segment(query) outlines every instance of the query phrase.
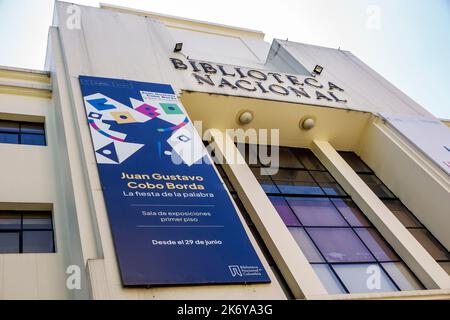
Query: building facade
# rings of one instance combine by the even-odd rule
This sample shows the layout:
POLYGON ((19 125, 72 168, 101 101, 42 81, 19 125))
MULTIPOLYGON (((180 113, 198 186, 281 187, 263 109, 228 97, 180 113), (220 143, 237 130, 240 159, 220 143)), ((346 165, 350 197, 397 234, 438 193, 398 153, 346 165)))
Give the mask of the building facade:
MULTIPOLYGON (((450 168, 449 121, 437 119, 349 52, 280 40, 266 43, 263 32, 106 5, 96 8, 56 2, 53 25, 49 30, 45 72, 4 67, 0 71, 0 299, 373 299, 448 299, 450 295, 450 168), (257 283, 166 285, 126 286, 121 276, 112 226, 105 197, 108 191, 98 169, 99 158, 86 116, 86 97, 79 79, 84 76, 170 85, 211 153, 209 159, 219 159, 214 167, 224 188, 223 192, 232 202, 244 231, 270 280, 257 283), (278 145, 276 158, 260 151, 270 144, 278 145)), ((188 259, 176 262, 181 273, 195 263, 188 259)), ((146 268, 156 268, 164 259, 156 258, 146 268)), ((96 85, 108 86, 107 80, 96 85)))

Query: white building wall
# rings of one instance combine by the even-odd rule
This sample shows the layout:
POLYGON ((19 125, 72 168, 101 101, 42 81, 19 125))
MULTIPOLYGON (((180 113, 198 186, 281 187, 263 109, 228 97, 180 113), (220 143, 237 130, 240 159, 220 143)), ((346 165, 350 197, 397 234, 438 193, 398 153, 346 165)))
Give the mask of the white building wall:
MULTIPOLYGON (((78 75, 106 77, 172 84, 179 94, 184 90, 215 93, 222 95, 239 95, 232 91, 198 84, 190 73, 174 69, 169 57, 187 58, 260 70, 301 74, 318 64, 324 67, 323 74, 317 78, 322 82, 331 81, 344 88, 349 101, 344 106, 336 103, 320 102, 322 112, 327 107, 389 113, 430 115, 428 112, 366 66, 349 52, 283 41, 273 43, 284 47, 283 57, 272 56, 267 60, 271 46, 263 40, 263 33, 251 30, 231 29, 215 25, 209 29, 203 23, 192 21, 181 24, 166 17, 167 22, 158 21, 142 12, 135 14, 81 6, 81 28, 72 29, 67 26, 69 3, 56 2, 54 26, 50 29, 47 67, 52 73, 53 98, 0 93, 0 115, 2 119, 45 121, 48 146, 44 147, 0 144, 2 163, 0 167, 0 208, 40 208, 53 210, 57 252, 53 254, 0 255, 0 298, 83 298, 190 299, 284 299, 286 296, 251 235, 249 237, 272 280, 272 284, 220 286, 200 286, 142 289, 124 289, 121 283, 110 230, 78 81, 78 75), (72 264, 81 267, 81 290, 67 290, 65 269, 72 264), (183 53, 174 54, 173 48, 176 42, 184 42, 183 53)), ((411 181, 424 181, 435 191, 436 197, 420 203, 413 188, 405 188, 394 177, 407 178, 409 173, 404 170, 392 171, 386 169, 376 149, 389 145, 389 158, 397 162, 399 149, 390 140, 386 143, 375 137, 378 133, 371 129, 362 137, 363 121, 353 128, 362 138, 349 135, 352 145, 360 145, 358 152, 362 157, 406 203, 418 208, 415 212, 448 248, 449 238, 439 220, 445 218, 445 207, 430 202, 448 193, 448 179, 442 184, 425 168, 419 177, 411 177, 411 181), (428 205, 439 212, 431 218, 427 211, 428 205)), ((292 134, 292 145, 312 140, 322 133, 312 131, 297 140, 292 134)), ((251 93, 243 96, 276 101, 281 97, 274 94, 263 95, 251 93)), ((416 159, 407 152, 400 155, 403 162, 417 168, 416 159)), ((19 80, 15 84, 26 85, 30 82, 19 80)), ((32 84, 32 88, 46 88, 39 84, 32 84)), ((300 297, 303 284, 298 283, 300 297)), ((288 97, 285 101, 299 103, 288 97)), ((4 80, 0 72, 0 87, 4 80)), ((298 103, 298 108, 308 108, 298 103)), ((326 119, 331 124, 336 119, 326 119)))
MULTIPOLYGON (((58 87, 54 87, 56 108, 61 109, 63 113, 61 120, 64 125, 70 164, 70 174, 73 182, 74 202, 81 235, 83 260, 91 285, 98 285, 102 288, 92 288, 91 294, 97 294, 96 298, 130 298, 157 299, 166 298, 179 299, 186 298, 231 299, 235 298, 258 299, 284 299, 285 295, 259 248, 255 248, 272 280, 271 284, 220 286, 202 286, 143 289, 124 289, 122 286, 95 160, 78 80, 79 75, 119 78, 162 83, 172 83, 176 76, 170 67, 170 62, 167 57, 173 45, 166 45, 168 31, 163 24, 152 19, 81 6, 81 29, 69 29, 65 23, 67 16, 67 8, 70 4, 57 2, 55 8, 55 23, 59 29, 53 28, 50 33, 52 42, 49 56, 62 52, 60 61, 56 60, 51 70, 58 80, 58 87), (99 291, 103 296, 98 296, 99 291)), ((255 239, 249 234, 255 247, 255 239)))

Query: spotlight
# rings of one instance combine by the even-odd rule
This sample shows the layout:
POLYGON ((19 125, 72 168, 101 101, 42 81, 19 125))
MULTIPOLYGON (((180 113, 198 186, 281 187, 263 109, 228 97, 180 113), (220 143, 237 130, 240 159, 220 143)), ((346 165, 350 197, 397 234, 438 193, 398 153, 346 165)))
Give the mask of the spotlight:
POLYGON ((248 124, 253 120, 253 116, 252 112, 248 111, 243 111, 245 112, 240 113, 238 117, 238 119, 239 123, 243 125, 248 124))
POLYGON ((184 43, 176 43, 174 48, 174 52, 180 52, 182 50, 183 44, 184 43))
POLYGON ((313 73, 317 75, 320 75, 322 73, 323 69, 323 67, 319 65, 316 65, 314 68, 313 73))
POLYGON ((313 128, 315 125, 315 120, 313 118, 309 117, 304 117, 300 122, 300 127, 305 130, 309 130, 313 128))

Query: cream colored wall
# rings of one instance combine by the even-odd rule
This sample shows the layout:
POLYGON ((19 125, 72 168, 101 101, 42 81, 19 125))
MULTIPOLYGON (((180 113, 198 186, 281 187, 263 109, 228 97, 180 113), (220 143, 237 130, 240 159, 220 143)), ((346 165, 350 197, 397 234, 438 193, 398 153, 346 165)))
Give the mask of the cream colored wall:
POLYGON ((296 147, 308 147, 313 139, 329 140, 336 148, 353 149, 358 145, 360 137, 371 117, 371 113, 359 112, 327 107, 319 107, 310 105, 239 97, 183 91, 181 100, 188 111, 190 116, 193 121, 201 120, 203 131, 210 128, 215 128, 220 130, 231 129, 279 129, 280 145, 296 147), (243 125, 237 122, 239 114, 244 111, 249 111, 253 113, 253 121, 247 125, 243 125), (314 128, 308 131, 300 129, 300 121, 306 117, 310 117, 316 120, 314 128))
POLYGON ((435 164, 415 150, 410 143, 385 125, 381 121, 374 118, 361 137, 361 141, 356 151, 361 157, 374 171, 377 175, 414 214, 438 239, 450 251, 450 233, 447 229, 450 225, 450 177, 437 168, 435 164))
MULTIPOLYGON (((65 286, 65 278, 64 237, 60 227, 63 223, 61 212, 58 208, 59 201, 56 196, 56 179, 52 149, 56 147, 54 143, 54 133, 50 118, 53 106, 51 99, 38 97, 32 92, 28 95, 20 95, 20 89, 11 94, 0 93, 0 119, 30 121, 45 122, 48 146, 40 146, 5 144, 0 144, 1 165, 0 170, 0 210, 12 209, 17 210, 53 210, 53 215, 55 231, 56 253, 35 254, 0 254, 0 299, 65 299, 69 296, 65 286)), ((8 77, 8 72, 0 72, 4 79, 8 77)))

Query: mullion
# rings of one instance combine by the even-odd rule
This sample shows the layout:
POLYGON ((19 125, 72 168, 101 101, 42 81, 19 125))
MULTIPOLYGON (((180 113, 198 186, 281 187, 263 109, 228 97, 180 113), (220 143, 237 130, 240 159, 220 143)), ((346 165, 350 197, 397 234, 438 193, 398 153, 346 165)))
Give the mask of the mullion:
POLYGON ((294 211, 290 204, 283 195, 282 197, 283 199, 286 203, 288 207, 292 212, 296 219, 300 224, 303 228, 304 226, 302 222, 294 211))
POLYGON ((317 198, 321 198, 346 199, 352 199, 347 196, 348 195, 341 196, 343 195, 336 195, 316 194, 299 194, 281 193, 274 193, 266 192, 266 195, 273 196, 283 196, 287 198, 292 197, 300 197, 317 198))
MULTIPOLYGON (((372 252, 372 251, 366 244, 357 232, 351 228, 354 234, 356 234, 356 235, 363 244, 368 251, 372 256, 376 262, 376 263, 384 272, 392 282, 394 284, 398 291, 402 291, 401 289, 394 280, 386 271, 376 257, 372 252)), ((398 255, 395 251, 396 255, 398 255)), ((383 239, 384 241, 384 238, 383 239)))
MULTIPOLYGON (((323 264, 327 265, 329 269, 334 275, 346 292, 346 293, 350 293, 349 289, 345 285, 330 263, 329 263, 324 255, 310 235, 306 228, 296 215, 295 216, 301 224, 303 229, 308 237, 319 253, 325 263, 316 263, 319 264, 323 264)), ((326 170, 310 170, 305 167, 303 163, 294 153, 294 155, 298 161, 302 164, 304 168, 282 168, 287 169, 299 171, 306 171, 311 177, 313 181, 320 189, 325 194, 321 195, 312 195, 317 198, 321 198, 328 199, 326 193, 314 177, 309 171, 320 172, 329 172, 326 170)), ((340 228, 344 228, 351 229, 349 224, 336 207, 332 201, 330 201, 335 208, 348 226, 340 226, 340 228)), ((293 194, 289 194, 290 197, 297 197, 306 198, 311 195, 293 194)), ((275 181, 272 176, 273 175, 269 175, 271 180, 277 188, 275 181)), ((345 196, 334 195, 333 198, 345 198, 345 196)), ((288 206, 293 212, 292 208, 288 201, 285 200, 288 206)), ((287 195, 280 193, 283 198, 287 195)), ((367 251, 373 256, 372 252, 369 250, 367 251)), ((377 261, 375 257, 373 257, 375 261, 377 261)), ((315 226, 318 228, 320 226, 315 226)), ((331 226, 327 228, 332 228, 331 226)), ((357 232, 351 230, 355 233, 357 232)))
MULTIPOLYGON (((50 213, 47 211, 16 211, 19 219, 20 219, 20 225, 18 228, 14 229, 6 229, 0 230, 0 233, 19 233, 19 254, 25 253, 23 251, 23 236, 24 232, 33 231, 31 232, 36 232, 43 231, 52 232, 52 249, 54 253, 55 251, 55 240, 53 223, 53 219, 52 215, 50 215, 51 227, 49 228, 36 228, 24 229, 24 213, 40 213, 38 212, 50 213)), ((8 210, 7 210, 7 212, 12 212, 8 210)), ((0 212, 3 211, 5 210, 0 210, 0 212)))
POLYGON ((324 262, 320 263, 309 263, 312 264, 326 264, 342 286, 346 292, 346 293, 350 293, 349 289, 346 287, 342 280, 339 276, 335 271, 332 266, 328 261, 322 252, 308 232, 307 228, 303 227, 300 228, 304 228, 303 229, 313 245, 314 245, 317 250, 322 258, 324 262))
POLYGON ((22 132, 22 125, 25 124, 39 124, 37 123, 21 121, 3 120, 2 121, 12 122, 13 123, 17 123, 18 127, 18 133, 5 131, 4 130, 0 130, 0 133, 11 134, 17 134, 18 136, 18 144, 21 145, 22 145, 22 134, 32 135, 37 136, 43 136, 44 138, 44 145, 46 145, 46 141, 45 126, 44 127, 44 133, 22 132))
MULTIPOLYGON (((292 293, 276 263, 267 247, 259 234, 257 229, 239 197, 236 190, 232 191, 227 188, 227 189, 231 195, 237 195, 237 200, 231 197, 234 203, 239 210, 244 212, 240 212, 249 228, 249 229, 258 245, 259 245, 264 256, 270 267, 274 269, 277 274, 278 272, 278 277, 284 284, 285 290, 287 289, 290 296, 294 297, 292 293), (242 206, 242 211, 237 202, 238 200, 242 206), (270 256, 268 257, 265 256, 267 254, 270 256), (248 217, 249 221, 245 218, 248 217)), ((224 171, 225 176, 221 176, 225 183, 227 179, 231 186, 232 184, 222 167, 223 173, 224 171)), ((55 252, 55 238, 53 234, 53 249, 55 252)), ((216 166, 222 166, 217 164, 213 164, 216 166)), ((52 220, 52 227, 53 225, 53 218, 52 220)))
MULTIPOLYGON (((321 251, 310 235, 307 230, 303 225, 303 224, 295 214, 294 214, 296 218, 302 226, 293 228, 302 228, 310 240, 317 250, 319 254, 322 258, 324 262, 322 263, 315 263, 318 264, 327 265, 328 268, 336 278, 346 293, 350 293, 349 289, 345 285, 342 280, 333 268, 321 251)), ((313 195, 319 198, 328 198, 325 192, 310 172, 310 171, 323 172, 328 172, 325 170, 307 170, 303 163, 294 153, 294 155, 299 162, 304 168, 280 168, 283 169, 293 170, 300 171, 305 171, 309 173, 313 180, 324 194, 325 195, 313 195)), ((272 195, 277 196, 281 196, 285 200, 287 205, 292 212, 294 212, 290 204, 285 198, 286 194, 281 193, 281 191, 276 184, 275 180, 274 180, 272 175, 269 175, 269 179, 280 192, 279 194, 272 194, 272 195)), ((302 197, 306 198, 308 195, 293 194, 289 194, 289 196, 294 197, 302 197)), ((266 193, 266 195, 271 195, 270 193, 266 193)), ((269 167, 263 165, 261 167, 269 167)), ((348 225, 348 223, 344 218, 344 220, 348 225)))
POLYGON ((20 217, 21 222, 20 227, 21 231, 20 229, 19 244, 19 253, 23 253, 23 212, 20 213, 21 219, 20 217))
POLYGON ((25 132, 20 132, 20 134, 34 135, 37 136, 45 136, 45 134, 39 133, 33 133, 29 132, 31 133, 25 132))
MULTIPOLYGON (((361 173, 355 172, 359 175, 373 176, 378 179, 381 183, 381 185, 387 189, 393 196, 393 197, 378 196, 379 199, 382 200, 393 200, 391 201, 397 200, 401 202, 397 196, 387 187, 381 179, 379 179, 377 175, 372 171, 373 172, 359 172, 361 173)), ((363 163, 365 164, 364 161, 363 163)), ((366 184, 367 186, 367 183, 366 184)))
MULTIPOLYGON (((345 218, 340 212, 337 207, 333 201, 330 201, 336 210, 343 220, 347 223, 348 227, 341 226, 344 228, 348 228, 352 231, 354 235, 356 235, 366 249, 380 268, 382 268, 385 273, 389 278, 398 290, 401 291, 401 289, 391 277, 384 269, 372 251, 363 240, 357 232, 353 229, 349 223, 345 218)), ((319 186, 323 191, 323 189, 316 180, 313 175, 311 175, 313 179, 319 186)))
MULTIPOLYGON (((339 152, 342 158, 343 158, 341 154, 341 153, 345 153, 349 154, 352 153, 366 166, 369 171, 370 172, 364 171, 360 171, 354 170, 355 173, 362 174, 374 174, 373 170, 355 153, 351 151, 338 151, 338 154, 339 152)), ((348 163, 346 159, 344 157, 345 162, 347 162, 348 163)))
POLYGON ((18 124, 19 128, 18 139, 20 145, 22 144, 22 140, 21 127, 22 125, 20 121, 18 124))
MULTIPOLYGON (((326 191, 323 188, 312 174, 309 171, 311 170, 307 170, 309 174, 312 178, 313 180, 322 191, 325 194, 323 195, 327 195, 326 191)), ((323 171, 329 173, 331 175, 328 171, 323 171)), ((335 178, 333 177, 332 177, 333 179, 335 178)), ((340 185, 339 186, 340 188, 340 185)), ((344 191, 345 193, 345 190, 344 191)))
MULTIPOLYGON (((347 226, 338 226, 337 228, 350 229, 357 237, 372 257, 379 268, 381 268, 397 289, 397 290, 401 291, 400 287, 397 284, 392 278, 386 271, 370 249, 356 231, 352 227, 342 214, 338 209, 333 201, 330 201, 340 217, 344 220, 347 226)), ((320 254, 333 273, 337 278, 345 290, 349 293, 351 293, 344 284, 332 266, 327 260, 317 245, 309 234, 306 227, 303 228, 305 232, 320 254)), ((304 168, 306 169, 293 169, 298 170, 306 171, 311 175, 312 179, 322 191, 326 195, 326 193, 322 186, 318 183, 317 179, 309 171, 314 171, 325 172, 329 173, 328 170, 311 170, 304 168)), ((329 198, 326 196, 322 195, 315 195, 319 198, 329 198)), ((294 153, 295 156, 300 163, 305 167, 303 163, 294 153)), ((336 196, 332 198, 345 198, 342 196, 336 196)), ((292 208, 287 200, 286 202, 292 211, 292 208)), ((320 227, 323 228, 335 228, 337 227, 320 227)), ((307 198, 307 196, 303 194, 302 198, 307 198)), ((354 262, 350 262, 347 264, 357 264, 354 262)), ((312 228, 319 228, 319 226, 315 226, 312 228)), ((303 224, 300 220, 300 222, 303 227, 303 224)), ((394 251, 397 256, 399 255, 394 251)), ((371 224, 372 228, 374 226, 371 224)))
MULTIPOLYGON (((382 240, 385 242, 389 249, 391 249, 396 255, 398 259, 399 260, 385 261, 383 259, 383 261, 376 258, 374 253, 368 248, 371 253, 372 253, 376 260, 377 261, 381 263, 394 262, 403 262, 398 254, 392 247, 385 239, 380 233, 380 235, 382 240)), ((363 243, 365 243, 364 242, 357 232, 356 233, 355 229, 372 229, 379 233, 379 232, 375 226, 369 220, 370 226, 351 226, 351 227, 363 243)))
MULTIPOLYGON (((311 242, 315 247, 322 258, 324 262, 322 263, 310 263, 311 265, 315 264, 320 265, 326 265, 347 293, 351 293, 345 285, 340 277, 334 269, 332 264, 326 258, 313 239, 306 228, 317 228, 330 229, 335 228, 346 229, 350 229, 353 233, 361 242, 374 260, 372 263, 362 262, 367 265, 376 264, 381 269, 394 285, 397 290, 402 291, 398 285, 385 269, 381 263, 403 262, 387 241, 382 236, 382 240, 387 243, 387 247, 393 251, 396 255, 396 260, 391 261, 378 260, 372 251, 356 231, 356 229, 367 229, 371 228, 376 230, 370 221, 370 227, 352 227, 339 210, 334 202, 330 201, 340 217, 345 221, 346 226, 317 226, 305 227, 298 217, 295 214, 296 219, 301 223, 302 227, 292 227, 295 228, 302 228, 311 242)), ((282 193, 272 175, 269 175, 268 180, 272 182, 276 189, 280 191, 280 193, 266 193, 266 195, 271 196, 282 197, 291 211, 294 212, 291 205, 287 199, 295 197, 300 198, 306 198, 311 197, 328 199, 349 199, 353 201, 348 195, 328 195, 311 172, 322 172, 329 173, 329 170, 313 169, 307 169, 306 167, 297 154, 293 153, 295 158, 304 168, 284 167, 285 166, 278 168, 295 171, 306 171, 311 176, 312 180, 320 189, 324 193, 323 195, 297 194, 288 194, 282 193)), ((391 190, 385 186, 383 182, 380 180, 383 186, 393 194, 395 198, 389 197, 382 197, 388 200, 394 200, 398 199, 391 190)), ((333 264, 340 265, 347 264, 349 265, 362 264, 355 262, 335 262, 333 264)), ((372 172, 361 172, 361 174, 377 176, 372 172)), ((261 163, 261 167, 270 167, 261 163)), ((342 188, 339 183, 335 183, 342 188)), ((248 166, 254 167, 252 164, 248 166)), ((417 279, 414 274, 412 275, 417 279)))
MULTIPOLYGON (((303 162, 300 157, 297 153, 293 152, 294 156, 302 165, 306 170, 311 171, 328 172, 328 171, 324 165, 323 167, 323 165, 317 157, 316 158, 317 160, 324 169, 307 169, 307 167, 303 162)), ((310 150, 313 155, 315 158, 315 156, 313 152, 309 149, 306 150, 310 150)), ((305 149, 307 148, 297 148, 300 149, 305 149)), ((293 149, 292 147, 291 149, 293 149)))
MULTIPOLYGON (((307 229, 296 215, 295 215, 297 219, 301 224, 304 231, 323 259, 324 263, 316 263, 319 264, 325 264, 332 273, 336 278, 346 293, 350 293, 350 290, 346 286, 340 277, 326 258, 309 233, 307 229)), ((298 169, 309 173, 313 180, 322 191, 325 195, 314 195, 318 198, 327 198, 326 193, 314 177, 309 171, 328 172, 327 170, 307 170, 303 163, 294 153, 297 159, 306 169, 298 169)), ((286 202, 290 209, 294 212, 291 206, 287 200, 286 202)), ((333 202, 330 201, 339 213, 342 216, 335 206, 333 202)), ((295 197, 303 197, 298 195, 290 195, 295 197)), ((336 198, 342 198, 342 196, 336 196, 336 198)), ((343 218, 345 222, 349 225, 345 218, 343 218)), ((343 228, 350 228, 348 227, 340 226, 343 228)), ((306 194, 303 198, 307 198, 306 194)), ((316 227, 319 228, 319 226, 316 227)))
MULTIPOLYGON (((424 230, 430 234, 433 238, 434 242, 435 241, 445 249, 445 248, 441 243, 423 224, 402 202, 384 183, 381 179, 379 179, 375 173, 365 162, 360 159, 366 167, 368 167, 371 172, 357 172, 358 174, 371 175, 376 177, 381 183, 390 193, 394 195, 394 197, 377 197, 381 200, 390 201, 396 201, 400 202, 403 207, 418 221, 421 226, 417 227, 406 227, 407 230, 413 229, 418 230, 424 230)), ((414 278, 418 279, 414 273, 413 272, 414 278)), ((442 262, 450 261, 450 259, 446 260, 442 261, 442 262)), ((441 262, 441 261, 440 260, 436 260, 434 261, 441 262)), ((419 281, 419 283, 423 284, 419 281)), ((446 251, 449 252, 450 254, 450 251, 446 251)))

